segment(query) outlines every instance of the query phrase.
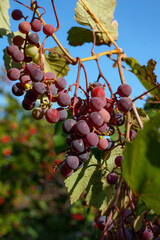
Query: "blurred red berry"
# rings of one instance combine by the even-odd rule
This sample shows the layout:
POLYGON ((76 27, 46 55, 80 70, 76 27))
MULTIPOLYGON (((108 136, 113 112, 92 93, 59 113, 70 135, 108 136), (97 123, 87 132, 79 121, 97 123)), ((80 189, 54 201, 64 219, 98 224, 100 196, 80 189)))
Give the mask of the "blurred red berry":
POLYGON ((71 218, 77 220, 78 221, 82 221, 84 218, 82 214, 78 214, 72 213, 71 216, 71 218))
POLYGON ((18 123, 16 122, 11 122, 10 126, 12 130, 16 129, 18 127, 18 123))
POLYGON ((12 152, 12 150, 8 148, 7 148, 3 150, 3 154, 6 156, 10 156, 12 152))
POLYGON ((29 131, 30 135, 35 135, 37 132, 37 128, 33 127, 30 127, 29 131))
POLYGON ((2 143, 6 143, 10 142, 11 139, 9 135, 4 135, 4 137, 3 135, 1 139, 2 143))
POLYGON ((6 199, 2 196, 0 196, 0 206, 4 204, 5 200, 6 199))

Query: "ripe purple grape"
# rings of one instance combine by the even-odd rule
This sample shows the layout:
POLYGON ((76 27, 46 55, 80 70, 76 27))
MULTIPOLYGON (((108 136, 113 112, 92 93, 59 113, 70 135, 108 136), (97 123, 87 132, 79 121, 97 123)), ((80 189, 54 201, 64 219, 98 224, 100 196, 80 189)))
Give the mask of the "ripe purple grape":
POLYGON ((16 96, 22 96, 24 94, 25 90, 25 88, 19 83, 15 83, 12 87, 12 93, 16 96))
POLYGON ((30 84, 31 86, 32 82, 29 75, 24 75, 20 77, 20 81, 22 86, 23 86, 28 83, 29 84, 30 84))
POLYGON ((18 63, 23 61, 24 59, 24 55, 20 50, 16 50, 18 51, 15 51, 12 53, 12 57, 14 61, 18 63))
POLYGON ((119 112, 115 114, 115 120, 118 126, 122 126, 123 125, 125 121, 124 114, 121 112, 119 112))
POLYGON ((38 120, 42 119, 44 115, 44 111, 40 108, 37 108, 33 109, 32 113, 32 117, 37 120, 38 120))
POLYGON ((118 102, 118 109, 123 112, 126 113, 132 109, 133 104, 131 99, 127 97, 122 97, 118 102))
POLYGON ((99 82, 95 82, 91 85, 93 88, 98 87, 103 89, 103 85, 99 82))
POLYGON ((123 156, 120 155, 115 158, 115 163, 117 167, 121 167, 122 163, 121 165, 123 157, 123 156))
POLYGON ((69 105, 71 101, 71 98, 68 93, 66 93, 62 92, 58 94, 57 101, 58 105, 62 107, 65 107, 69 105))
POLYGON ((74 125, 74 129, 77 135, 82 136, 86 136, 90 131, 90 129, 86 121, 84 120, 80 120, 74 125))
POLYGON ((20 70, 19 70, 16 68, 13 68, 9 69, 7 73, 7 77, 12 81, 15 81, 20 78, 20 70))
POLYGON ((11 45, 7 47, 7 51, 8 55, 12 56, 13 52, 18 51, 16 50, 20 50, 19 49, 17 45, 11 45))
POLYGON ((122 97, 126 97, 130 96, 130 95, 132 91, 131 87, 127 84, 123 84, 119 86, 117 90, 117 94, 118 94, 122 97))
POLYGON ((72 143, 71 144, 71 148, 73 152, 80 153, 84 152, 85 148, 83 139, 79 138, 77 139, 73 139, 72 143))
POLYGON ((30 23, 26 21, 22 21, 19 25, 19 31, 22 33, 26 34, 30 32, 31 28, 31 27, 30 23))
POLYGON ((93 112, 89 115, 89 119, 91 123, 91 125, 95 127, 99 127, 103 124, 104 120, 102 115, 98 112, 93 112))
POLYGON ((66 88, 67 84, 67 81, 63 78, 61 77, 60 79, 59 77, 55 83, 55 85, 60 91, 66 88))
POLYGON ((47 89, 47 93, 49 96, 51 91, 52 96, 56 96, 57 92, 57 89, 54 84, 53 84, 49 86, 49 89, 47 89), (49 90, 50 90, 50 91, 49 92, 49 90))
POLYGON ((55 80, 56 79, 56 75, 52 72, 46 72, 45 74, 46 80, 55 80))
POLYGON ((118 178, 117 174, 113 173, 109 173, 107 176, 107 182, 112 185, 117 183, 118 179, 118 178))
POLYGON ((105 123, 109 122, 111 117, 109 112, 104 108, 102 108, 99 112, 103 117, 103 119, 105 123))
POLYGON ((68 119, 66 120, 65 120, 62 126, 63 131, 67 134, 73 133, 74 131, 74 126, 76 123, 77 122, 73 119, 68 119))
POLYGON ((34 82, 39 82, 43 80, 43 72, 39 69, 35 69, 37 68, 33 69, 32 69, 30 73, 31 80, 34 82))
POLYGON ((65 160, 65 165, 66 163, 67 167, 74 170, 78 168, 77 167, 79 166, 79 161, 78 157, 70 155, 68 155, 65 160))
POLYGON ((11 15, 14 20, 18 20, 22 19, 23 15, 23 14, 19 9, 15 9, 14 12, 13 10, 11 15))
POLYGON ((92 132, 91 132, 87 134, 85 138, 85 142, 87 146, 92 147, 96 146, 97 145, 99 140, 97 134, 92 132))
POLYGON ((35 104, 36 103, 27 104, 24 99, 22 102, 22 107, 26 110, 32 110, 34 108, 35 104))
POLYGON ((27 91, 24 98, 25 102, 29 104, 36 103, 34 102, 38 99, 38 95, 34 93, 32 89, 31 89, 27 91))
POLYGON ((37 82, 33 84, 33 88, 32 89, 35 94, 40 95, 44 93, 45 91, 45 85, 41 82, 37 82))
POLYGON ((73 170, 69 168, 68 168, 66 164, 63 164, 60 169, 60 171, 63 177, 65 177, 65 178, 70 176, 73 172, 73 170))
POLYGON ((150 229, 146 229, 143 233, 142 239, 145 240, 152 240, 153 238, 153 233, 150 229))
POLYGON ((102 110, 102 109, 104 105, 102 98, 98 97, 94 97, 90 99, 90 101, 89 105, 92 111, 98 111, 102 110))
POLYGON ((30 33, 32 34, 28 35, 28 40, 29 44, 36 45, 39 43, 39 37, 37 33, 30 33))
POLYGON ((114 148, 114 141, 111 139, 107 139, 108 141, 108 148, 107 146, 106 150, 110 150, 113 146, 114 148))
MULTIPOLYGON (((106 216, 102 216, 98 218, 96 222, 98 227, 101 231, 103 231, 105 227, 105 225, 108 219, 108 216, 106 219, 106 216)), ((113 222, 112 218, 109 222, 107 229, 108 231, 112 231, 111 230, 113 226, 113 222)))
POLYGON ((47 24, 43 27, 43 31, 45 35, 50 36, 54 33, 54 28, 51 24, 47 24))
POLYGON ((63 121, 67 118, 68 114, 69 113, 65 110, 67 109, 61 108, 57 108, 58 111, 60 115, 59 121, 63 121))
POLYGON ((87 150, 86 152, 79 154, 78 155, 79 161, 81 162, 85 162, 89 160, 90 154, 87 150))
POLYGON ((103 123, 103 125, 97 128, 98 131, 102 133, 107 131, 108 127, 106 123, 103 123))
POLYGON ((25 69, 28 75, 29 74, 30 74, 33 69, 38 69, 38 65, 34 63, 29 63, 26 65, 26 69, 25 69))
POLYGON ((42 22, 41 21, 36 19, 37 20, 32 21, 31 23, 31 27, 32 31, 37 32, 39 32, 42 28, 42 22))
POLYGON ((55 109, 51 108, 47 110, 45 114, 45 116, 46 120, 50 123, 55 123, 59 121, 60 115, 58 111, 55 109))
MULTIPOLYGON (((13 44, 17 46, 22 46, 23 42, 24 44, 24 38, 20 35, 18 35, 14 37, 13 40, 13 44)), ((18 50, 18 49, 17 48, 17 50, 18 50)))

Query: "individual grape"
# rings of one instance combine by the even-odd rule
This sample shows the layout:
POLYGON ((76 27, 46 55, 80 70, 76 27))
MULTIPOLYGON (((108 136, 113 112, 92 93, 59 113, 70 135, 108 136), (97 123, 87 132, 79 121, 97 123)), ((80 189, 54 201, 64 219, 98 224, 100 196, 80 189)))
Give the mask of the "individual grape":
POLYGON ((69 113, 65 110, 67 109, 61 108, 57 108, 58 111, 60 116, 59 121, 63 121, 67 118, 68 114, 69 113))
POLYGON ((62 107, 65 107, 69 105, 71 101, 71 98, 68 93, 66 93, 62 92, 58 94, 57 101, 58 105, 62 107))
POLYGON ((24 94, 25 90, 25 88, 19 83, 15 83, 12 87, 12 93, 16 96, 22 96, 24 94))
POLYGON ((73 133, 74 131, 74 126, 76 123, 77 122, 73 119, 68 119, 66 120, 65 120, 62 126, 63 131, 67 134, 73 133))
POLYGON ((107 129, 107 132, 109 136, 112 136, 115 132, 115 130, 113 126, 111 125, 109 125, 107 129))
POLYGON ((65 178, 70 176, 73 172, 73 170, 69 168, 68 168, 66 164, 63 164, 60 169, 60 171, 63 177, 65 177, 65 178))
POLYGON ((12 56, 13 52, 18 51, 16 50, 20 50, 19 49, 17 45, 11 45, 7 47, 7 51, 8 55, 12 56))
POLYGON ((123 156, 120 155, 115 158, 115 163, 117 167, 121 167, 122 166, 121 162, 122 163, 123 156))
POLYGON ((60 79, 59 77, 55 83, 55 85, 60 91, 66 88, 67 84, 67 81, 63 78, 61 77, 60 79))
POLYGON ((28 104, 26 103, 24 99, 22 102, 22 107, 26 110, 32 110, 34 108, 35 104, 36 103, 28 104))
POLYGON ((88 151, 80 154, 78 154, 78 156, 80 162, 84 162, 88 161, 90 157, 90 153, 88 151))
POLYGON ((121 112, 119 112, 115 114, 115 120, 118 126, 122 126, 123 125, 125 121, 124 114, 121 112))
POLYGON ((38 48, 34 45, 27 45, 25 48, 25 53, 27 57, 34 57, 38 52, 38 48))
POLYGON ((33 69, 38 69, 38 68, 37 64, 33 63, 29 63, 26 65, 26 69, 25 69, 27 74, 30 74, 33 69))
POLYGON ((117 183, 118 179, 118 178, 117 174, 113 173, 109 173, 107 176, 107 182, 112 185, 117 183))
POLYGON ((93 82, 91 86, 94 88, 98 87, 103 89, 103 85, 99 82, 94 82, 94 84, 93 82))
MULTIPOLYGON (((21 46, 24 42, 24 38, 20 35, 18 35, 14 37, 13 40, 13 44, 17 46, 21 46)), ((18 49, 17 48, 17 50, 18 50, 18 49)))
POLYGON ((33 84, 33 88, 32 89, 35 94, 40 95, 44 93, 45 91, 45 85, 41 82, 37 82, 33 84))
POLYGON ((20 78, 20 70, 19 70, 16 68, 13 68, 9 69, 7 73, 7 77, 12 81, 15 81, 20 78))
POLYGON ((14 51, 12 55, 13 60, 18 63, 23 61, 24 59, 24 54, 19 50, 15 51, 14 51))
POLYGON ((103 89, 99 87, 95 87, 97 88, 93 88, 91 92, 91 96, 92 98, 95 97, 105 98, 105 93, 103 89))
POLYGON ((51 91, 52 96, 56 96, 57 92, 57 89, 53 83, 52 86, 51 84, 48 90, 47 89, 47 93, 49 96, 51 91), (50 92, 49 90, 50 88, 50 92))
POLYGON ((32 69, 30 73, 31 80, 34 82, 39 82, 43 80, 43 72, 39 69, 32 69))
POLYGON ((32 117, 37 120, 38 120, 42 119, 44 115, 44 111, 40 108, 37 108, 33 109, 32 113, 32 117))
POLYGON ((91 123, 91 125, 93 125, 94 127, 98 127, 102 126, 102 125, 104 121, 103 116, 98 112, 93 112, 89 115, 89 119, 91 123))
POLYGON ((22 19, 23 15, 23 14, 19 9, 15 9, 14 12, 13 10, 11 15, 14 20, 18 20, 22 19))
POLYGON ((22 33, 26 34, 30 32, 31 28, 31 26, 29 22, 27 21, 22 21, 19 25, 19 31, 22 33))
MULTIPOLYGON (((76 101, 75 99, 75 108, 80 108, 82 104, 82 99, 79 97, 75 97, 76 101)), ((74 99, 74 97, 72 97, 71 100, 71 105, 73 105, 74 99)))
POLYGON ((152 240, 153 238, 153 233, 150 229, 146 229, 143 233, 142 240, 152 240))
MULTIPOLYGON (((108 219, 108 216, 106 219, 106 216, 102 216, 98 218, 96 222, 98 227, 101 231, 103 231, 105 227, 105 225, 108 219)), ((107 231, 111 231, 111 230, 113 226, 113 222, 112 218, 109 222, 107 229, 107 231)))
POLYGON ((32 82, 29 75, 24 75, 20 77, 20 82, 22 86, 23 86, 28 83, 29 84, 31 85, 32 82))
POLYGON ((109 112, 104 108, 102 108, 99 112, 103 117, 105 123, 109 122, 111 117, 109 112))
POLYGON ((118 109, 123 112, 126 113, 132 109, 133 104, 131 99, 127 97, 125 97, 121 98, 118 102, 118 109))
POLYGON ((54 32, 54 27, 50 24, 46 24, 43 28, 43 33, 48 36, 51 36, 54 32))
POLYGON ((96 134, 92 132, 91 132, 87 134, 84 140, 85 140, 86 145, 90 147, 93 147, 97 145, 99 140, 97 134, 96 134))
POLYGON ((74 125, 74 129, 77 135, 82 136, 86 136, 90 131, 90 129, 86 121, 84 120, 80 120, 74 125))
POLYGON ((118 94, 122 97, 126 97, 130 96, 130 95, 132 91, 131 87, 127 84, 123 84, 119 86, 117 90, 117 94, 118 94))
POLYGON ((27 91, 25 95, 24 99, 26 103, 31 104, 35 102, 38 98, 38 95, 34 93, 32 89, 31 89, 27 91))
POLYGON ((37 33, 30 33, 32 34, 28 35, 28 40, 29 44, 33 45, 37 45, 39 42, 39 37, 37 33))
POLYGON ((77 168, 79 165, 79 161, 78 157, 70 155, 68 155, 65 160, 65 164, 66 164, 68 168, 73 169, 77 169, 77 168))
POLYGON ((97 146, 99 148, 97 149, 104 150, 108 147, 108 140, 106 138, 101 138, 103 139, 99 139, 97 146))
POLYGON ((42 28, 42 22, 41 21, 36 19, 37 20, 32 21, 31 23, 31 27, 32 31, 37 32, 39 32, 42 28))
POLYGON ((77 152, 75 153, 80 153, 84 152, 85 148, 83 139, 81 139, 77 138, 79 139, 74 139, 71 144, 71 147, 72 151, 77 152))
POLYGON ((54 73, 50 72, 46 72, 45 74, 46 80, 55 80, 56 79, 56 75, 54 73))
POLYGON ((108 148, 107 146, 106 150, 110 150, 113 146, 114 148, 114 141, 111 139, 107 139, 108 141, 108 148))
POLYGON ((106 123, 103 123, 103 125, 97 128, 98 131, 102 133, 107 131, 107 129, 108 127, 106 123))
POLYGON ((92 111, 99 111, 103 108, 104 104, 102 98, 98 97, 94 97, 90 99, 89 106, 90 107, 92 111))
POLYGON ((50 123, 55 123, 59 121, 60 115, 58 111, 55 109, 51 108, 47 110, 45 114, 45 116, 46 120, 50 123))

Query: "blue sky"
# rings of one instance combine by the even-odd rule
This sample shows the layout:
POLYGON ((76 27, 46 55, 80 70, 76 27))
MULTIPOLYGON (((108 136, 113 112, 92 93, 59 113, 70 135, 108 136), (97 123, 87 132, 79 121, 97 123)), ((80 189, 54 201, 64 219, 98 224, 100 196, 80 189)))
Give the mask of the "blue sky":
MULTIPOLYGON (((153 58, 157 63, 155 72, 158 77, 157 79, 159 82, 160 73, 160 13, 159 15, 160 7, 160 0, 128 0, 117 0, 117 6, 114 14, 114 18, 119 24, 118 30, 119 36, 117 42, 118 46, 126 53, 128 57, 132 56, 138 60, 140 64, 145 65, 149 59, 153 58)), ((76 0, 71 0, 67 1, 63 0, 54 0, 55 3, 61 26, 60 30, 56 34, 63 46, 67 48, 73 57, 85 57, 90 56, 90 52, 92 45, 87 43, 79 47, 72 47, 68 45, 67 38, 67 31, 73 26, 80 26, 74 19, 74 9, 76 6, 76 0)), ((113 70, 112 65, 114 63, 104 56, 105 57, 100 58, 100 63, 102 71, 110 83, 113 89, 115 93, 117 88, 120 84, 120 81, 117 68, 113 70)), ((144 92, 145 90, 141 84, 135 76, 129 72, 124 71, 126 81, 133 89, 131 96, 134 98, 144 92)), ((50 0, 39 0, 38 2, 40 6, 45 6, 47 12, 44 18, 47 23, 56 24, 55 19, 50 0)), ((95 62, 91 61, 85 63, 90 83, 96 81, 98 72, 95 62)), ((66 78, 68 85, 76 81, 77 66, 71 66, 71 70, 66 78)), ((24 15, 27 14, 26 9, 20 6, 12 0, 10 0, 11 10, 10 8, 9 13, 16 8, 20 8, 24 13, 24 15)), ((11 20, 11 29, 16 32, 18 27, 18 22, 11 20)), ((100 46, 95 48, 95 52, 100 52, 110 49, 105 46, 100 46)), ((47 47, 52 47, 56 45, 51 37, 47 42, 47 47)), ((0 45, 1 51, 7 43, 5 39, 0 39, 0 45)), ((138 107, 142 107, 144 103, 144 100, 139 100, 135 103, 138 107)), ((84 85, 84 77, 81 73, 81 85, 84 85)), ((25 3, 30 2, 29 0, 23 2, 25 3)), ((2 58, 0 64, 3 65, 2 58)))

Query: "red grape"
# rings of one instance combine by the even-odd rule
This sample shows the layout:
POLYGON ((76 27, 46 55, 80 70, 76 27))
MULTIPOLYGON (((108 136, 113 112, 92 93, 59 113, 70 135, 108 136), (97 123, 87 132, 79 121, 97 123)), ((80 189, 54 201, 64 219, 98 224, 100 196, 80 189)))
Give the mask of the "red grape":
POLYGON ((67 81, 63 78, 61 77, 60 79, 59 77, 55 83, 55 86, 60 90, 61 90, 65 89, 67 85, 67 81))
POLYGON ((16 68, 12 68, 10 69, 9 69, 7 73, 7 77, 11 80, 14 81, 20 78, 20 71, 16 68))
POLYGON ((16 50, 20 50, 19 49, 17 45, 11 45, 7 47, 7 51, 8 55, 12 56, 13 52, 18 51, 16 50))
POLYGON ((76 123, 77 122, 73 119, 68 119, 66 120, 65 120, 62 126, 63 131, 67 134, 73 133, 74 131, 74 126, 76 123))
POLYGON ((115 162, 116 166, 121 167, 122 164, 121 163, 123 158, 124 157, 120 155, 115 158, 115 162))
POLYGON ((101 138, 103 139, 99 139, 97 146, 99 148, 97 149, 104 150, 108 147, 108 140, 106 138, 101 138))
POLYGON ((39 43, 39 37, 37 33, 32 33, 28 36, 28 40, 29 44, 36 45, 39 43))
POLYGON ((70 104, 71 100, 71 99, 68 93, 65 93, 63 92, 58 94, 57 103, 60 105, 58 106, 64 107, 68 106, 70 104))
POLYGON ((18 63, 23 61, 24 59, 24 54, 19 50, 15 51, 14 51, 12 55, 13 60, 16 62, 18 62, 18 63))
POLYGON ((37 82, 33 84, 33 88, 32 89, 35 94, 40 95, 44 93, 45 91, 45 85, 41 82, 37 82))
POLYGON ((97 88, 93 88, 91 92, 91 97, 96 97, 105 98, 105 93, 103 89, 99 87, 95 87, 97 88))
POLYGON ((92 126, 93 125, 95 127, 99 127, 103 124, 104 120, 102 115, 98 112, 93 112, 89 115, 89 119, 92 126))
POLYGON ((55 123, 59 121, 60 115, 58 111, 55 109, 51 108, 47 110, 45 114, 45 116, 46 120, 50 123, 55 123))
POLYGON ((132 109, 133 103, 132 105, 132 100, 131 99, 127 97, 125 97, 121 98, 118 102, 118 109, 123 112, 126 113, 132 109))
POLYGON ((103 117, 105 123, 109 122, 111 117, 109 112, 104 108, 102 108, 99 112, 103 117))
POLYGON ((43 31, 45 35, 50 36, 54 33, 54 28, 51 24, 47 24, 43 27, 43 31))
POLYGON ((97 145, 99 140, 97 134, 92 132, 91 132, 87 134, 85 138, 86 145, 90 147, 93 147, 97 145))
MULTIPOLYGON (((19 46, 21 46, 24 42, 24 38, 20 35, 18 35, 14 37, 13 40, 13 44, 19 46)), ((17 50, 18 50, 18 49, 17 48, 17 50)))
POLYGON ((65 160, 65 164, 66 164, 68 168, 72 169, 76 169, 79 165, 79 161, 78 157, 70 155, 68 156, 67 156, 65 160))
POLYGON ((44 115, 44 111, 40 108, 35 108, 34 110, 33 108, 32 114, 33 118, 37 120, 38 120, 42 119, 44 115))
POLYGON ((35 20, 31 22, 31 27, 32 31, 37 32, 39 32, 42 28, 42 24, 40 20, 35 20))
POLYGON ((25 88, 19 83, 15 83, 12 87, 12 93, 16 96, 22 96, 24 94, 25 90, 25 88))
POLYGON ((90 129, 86 121, 84 120, 80 120, 74 125, 74 129, 77 135, 82 136, 83 136, 87 135, 90 131, 90 129))
POLYGON ((68 168, 66 164, 63 164, 60 169, 60 171, 63 177, 65 177, 65 178, 69 176, 73 173, 73 170, 69 168, 68 168))
POLYGON ((104 104, 102 98, 98 97, 94 97, 90 99, 89 105, 92 111, 99 111, 103 108, 104 104))
POLYGON ((31 28, 31 27, 30 23, 26 21, 22 21, 19 25, 19 31, 22 33, 26 34, 30 32, 31 28))
POLYGON ((68 111, 67 113, 66 109, 62 108, 57 108, 58 111, 60 115, 60 117, 59 121, 62 121, 66 119, 68 115, 68 111))
POLYGON ((117 93, 122 97, 126 97, 130 96, 130 95, 132 91, 131 87, 127 84, 123 84, 119 86, 117 90, 117 93))
POLYGON ((37 68, 33 69, 32 69, 30 73, 31 80, 34 82, 38 82, 42 81, 43 77, 43 72, 39 69, 35 69, 37 68))

